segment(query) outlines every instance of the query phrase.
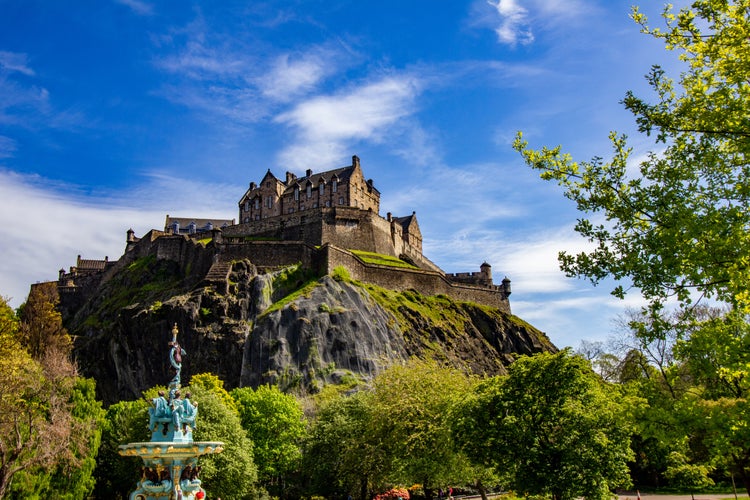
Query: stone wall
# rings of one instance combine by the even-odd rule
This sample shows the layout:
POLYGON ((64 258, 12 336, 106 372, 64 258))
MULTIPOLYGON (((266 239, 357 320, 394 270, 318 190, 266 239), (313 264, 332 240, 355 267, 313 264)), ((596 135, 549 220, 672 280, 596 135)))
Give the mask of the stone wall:
POLYGON ((416 290, 424 295, 435 295, 442 294, 458 300, 477 303, 497 308, 507 313, 511 312, 509 300, 500 286, 486 286, 455 283, 450 281, 440 272, 418 269, 405 269, 365 263, 349 252, 331 245, 324 245, 320 250, 325 254, 323 260, 327 265, 326 273, 331 274, 336 267, 341 266, 347 269, 353 279, 378 285, 388 289, 401 291, 411 289, 416 290))
POLYGON ((256 238, 265 238, 283 241, 302 241, 312 246, 318 246, 328 243, 341 248, 368 251, 397 257, 406 256, 418 267, 440 272, 439 267, 424 257, 421 251, 421 244, 417 247, 404 242, 401 225, 380 217, 376 212, 349 207, 335 207, 309 210, 225 228, 222 235, 224 241, 237 243, 256 238))

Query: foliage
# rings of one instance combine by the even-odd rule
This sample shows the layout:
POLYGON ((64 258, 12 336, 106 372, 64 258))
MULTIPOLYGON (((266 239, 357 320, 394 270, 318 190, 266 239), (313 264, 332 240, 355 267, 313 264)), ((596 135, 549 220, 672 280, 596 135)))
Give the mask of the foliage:
POLYGON ((211 373, 200 373, 192 376, 190 380, 190 386, 192 389, 199 387, 217 395, 225 406, 231 411, 236 414, 239 414, 239 410, 235 401, 231 394, 224 388, 224 382, 217 376, 211 373))
POLYGON ((112 405, 107 409, 102 429, 101 445, 99 450, 95 472, 96 482, 94 493, 97 498, 126 499, 135 486, 140 477, 140 470, 143 464, 140 460, 120 456, 118 452, 119 445, 134 442, 142 442, 150 440, 150 434, 148 430, 148 404, 144 399, 133 401, 122 401, 112 405))
MULTIPOLYGON (((597 157, 588 162, 576 162, 559 147, 532 151, 519 133, 514 145, 531 168, 541 171, 542 179, 556 181, 583 214, 575 229, 593 244, 593 250, 575 255, 560 253, 561 268, 570 276, 586 277, 596 284, 607 276, 622 281, 612 293, 621 297, 625 295, 624 282, 630 281, 650 303, 647 311, 630 324, 642 342, 638 349, 652 369, 631 370, 624 379, 643 399, 638 428, 643 443, 658 441, 667 445, 655 455, 673 457, 664 474, 677 482, 694 482, 715 464, 722 464, 741 477, 750 493, 750 460, 747 394, 750 366, 747 359, 750 265, 750 115, 747 108, 750 101, 750 19, 747 0, 697 0, 678 10, 667 4, 662 14, 666 26, 656 29, 636 7, 631 14, 644 33, 664 42, 666 50, 677 52, 684 68, 676 82, 656 65, 646 77, 656 97, 653 103, 627 92, 622 104, 633 113, 640 132, 654 137, 657 149, 634 169, 629 160, 630 151, 625 136, 610 134, 613 151, 609 161, 597 157), (709 297, 729 307, 721 317, 705 317, 694 301, 709 297), (674 316, 663 312, 668 299, 675 298, 682 310, 674 316)), ((627 365, 632 369, 644 365, 633 355, 627 365)))
POLYGON ((235 389, 231 393, 239 410, 241 423, 253 445, 254 457, 259 469, 258 473, 261 483, 269 490, 278 490, 285 483, 284 478, 298 469, 301 458, 301 444, 306 428, 301 405, 293 395, 284 394, 275 386, 263 385, 254 390, 248 387, 235 389))
POLYGON ((208 388, 202 384, 191 384, 186 391, 191 393, 191 401, 198 404, 198 415, 193 436, 196 441, 222 441, 225 447, 221 453, 203 456, 200 460, 202 484, 210 496, 237 499, 257 498, 255 487, 257 476, 257 470, 253 461, 253 445, 242 426, 233 401, 231 406, 226 403, 223 387, 219 390, 208 388))
POLYGON ((71 340, 67 330, 63 327, 61 314, 56 309, 59 299, 56 282, 47 282, 33 285, 26 301, 19 309, 20 326, 19 333, 19 340, 26 350, 36 359, 41 359, 49 347, 59 350, 67 354, 71 349, 71 340))
POLYGON ((412 358, 407 365, 395 365, 378 375, 373 382, 374 393, 372 407, 374 436, 381 445, 390 467, 388 478, 394 484, 410 484, 416 482, 422 484, 428 498, 432 497, 432 490, 451 484, 465 484, 473 481, 473 473, 464 454, 454 444, 449 423, 450 409, 458 401, 465 398, 471 387, 470 378, 454 369, 441 367, 434 361, 423 361, 412 358))
POLYGON ((475 463, 509 472, 513 490, 527 494, 550 494, 557 499, 567 499, 582 496, 601 499, 609 498, 611 488, 628 485, 627 461, 632 458, 625 410, 615 387, 605 384, 593 373, 587 361, 565 350, 555 354, 546 353, 521 358, 509 367, 509 376, 502 378, 491 378, 479 385, 473 397, 468 398, 457 412, 454 428, 457 439, 475 463))
POLYGON ((341 395, 335 398, 327 399, 312 423, 304 448, 302 469, 310 495, 322 495, 327 498, 343 498, 350 494, 361 500, 370 500, 370 484, 379 484, 384 482, 384 457, 370 431, 372 415, 371 408, 372 393, 366 392, 358 392, 349 396, 341 395))
MULTIPOLYGON (((667 50, 677 51, 686 68, 677 85, 656 65, 647 78, 659 101, 652 105, 628 92, 623 103, 635 116, 640 132, 654 135, 663 152, 650 154, 639 166, 637 174, 631 175, 626 137, 611 133, 613 156, 607 163, 598 157, 589 162, 576 162, 559 147, 537 151, 528 149, 520 134, 514 145, 529 166, 540 171, 543 179, 557 181, 586 217, 579 220, 575 230, 595 245, 594 250, 574 255, 560 253, 560 265, 569 276, 583 276, 596 283, 606 276, 630 280, 651 302, 652 311, 659 311, 666 299, 674 294, 683 305, 693 301, 693 291, 737 306, 746 312, 750 306, 750 232, 750 160, 750 137, 747 104, 750 100, 750 52, 747 48, 750 26, 746 1, 699 0, 675 13, 669 4, 663 14, 667 29, 650 28, 644 15, 634 8, 633 17, 647 34, 664 41, 667 50)), ((613 293, 625 295, 621 285, 613 293)))
POLYGON ((404 488, 391 488, 391 489, 383 493, 376 495, 372 500, 409 500, 410 496, 408 489, 404 488))
POLYGON ((342 266, 336 266, 333 270, 331 274, 332 278, 336 280, 336 281, 349 282, 351 279, 350 275, 346 267, 342 266))
MULTIPOLYGON (((96 412, 89 418, 74 414, 74 407, 80 402, 75 395, 76 388, 80 387, 74 367, 67 358, 67 352, 57 343, 47 344, 38 360, 32 358, 19 341, 19 321, 3 298, 0 302, 0 499, 9 494, 29 497, 43 493, 55 476, 48 473, 59 467, 66 473, 82 474, 83 490, 91 485, 86 478, 90 453, 95 453, 96 439, 93 428, 96 412), (19 484, 13 486, 14 492, 10 490, 11 482, 18 473, 19 484)), ((51 331, 60 331, 60 325, 49 324, 51 331)), ((72 491, 62 491, 64 495, 74 498, 72 491)), ((75 488, 79 485, 66 485, 75 488)))

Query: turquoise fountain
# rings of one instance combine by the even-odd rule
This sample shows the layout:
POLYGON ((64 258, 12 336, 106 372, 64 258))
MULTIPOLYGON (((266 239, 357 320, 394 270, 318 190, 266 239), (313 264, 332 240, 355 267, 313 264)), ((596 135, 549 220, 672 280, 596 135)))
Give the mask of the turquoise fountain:
POLYGON ((129 457, 140 456, 144 463, 137 489, 130 494, 129 500, 199 500, 207 498, 198 476, 201 468, 198 464, 198 457, 202 455, 222 452, 224 443, 220 442, 194 442, 192 435, 198 412, 198 404, 190 400, 190 393, 181 396, 180 376, 182 364, 182 357, 186 354, 177 341, 178 329, 175 323, 172 332, 172 340, 170 344, 169 359, 174 375, 169 384, 167 398, 162 390, 152 401, 149 410, 149 427, 152 439, 148 442, 138 442, 120 445, 120 455, 129 457))

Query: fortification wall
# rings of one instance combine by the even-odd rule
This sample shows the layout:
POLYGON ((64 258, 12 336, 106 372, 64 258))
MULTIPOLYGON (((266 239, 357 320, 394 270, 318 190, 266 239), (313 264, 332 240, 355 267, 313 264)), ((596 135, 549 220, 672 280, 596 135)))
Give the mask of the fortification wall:
POLYGON ((265 271, 300 263, 305 267, 323 272, 325 267, 321 265, 317 250, 313 247, 301 241, 292 242, 288 241, 283 242, 269 241, 251 241, 242 243, 225 243, 220 246, 222 260, 231 260, 248 259, 258 268, 265 271))
POLYGON ((223 239, 229 243, 239 243, 248 238, 265 238, 291 242, 300 241, 312 246, 318 246, 328 243, 341 248, 374 252, 397 257, 405 255, 419 267, 442 273, 439 267, 423 256, 422 251, 404 241, 401 227, 381 217, 377 213, 352 207, 324 207, 228 227, 223 230, 223 239))
POLYGON ((442 294, 458 300, 478 303, 497 308, 507 313, 511 313, 509 300, 498 286, 468 285, 450 282, 440 272, 417 269, 406 269, 370 264, 366 264, 349 252, 331 245, 326 245, 320 249, 327 266, 326 273, 331 274, 334 268, 341 266, 345 267, 353 279, 378 285, 389 289, 401 291, 413 289, 425 295, 435 295, 442 294))

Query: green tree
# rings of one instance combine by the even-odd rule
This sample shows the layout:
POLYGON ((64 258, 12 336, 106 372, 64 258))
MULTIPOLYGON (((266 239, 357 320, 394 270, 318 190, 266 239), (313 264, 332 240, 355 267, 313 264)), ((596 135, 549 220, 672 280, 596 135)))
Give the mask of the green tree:
POLYGON ((522 357, 509 367, 509 376, 489 379, 478 386, 475 396, 466 399, 453 428, 459 442, 469 444, 466 448, 473 462, 509 473, 513 490, 526 494, 551 494, 554 499, 567 499, 583 496, 594 499, 610 498, 610 489, 628 484, 627 462, 633 457, 629 445, 630 432, 625 409, 616 387, 605 383, 593 372, 587 361, 565 350, 555 354, 539 354, 533 357, 522 357))
POLYGON ((373 382, 372 423, 375 436, 389 460, 389 479, 396 484, 421 484, 429 500, 438 487, 474 483, 476 475, 463 452, 456 446, 452 437, 449 419, 453 405, 467 395, 471 388, 470 378, 457 370, 439 366, 436 362, 413 359, 404 365, 395 365, 378 375, 373 382))
POLYGON ((621 298, 630 283, 650 302, 642 317, 631 325, 647 345, 653 340, 668 341, 670 333, 675 333, 676 357, 659 368, 659 383, 642 385, 654 422, 671 414, 670 425, 661 425, 662 437, 667 434, 686 463, 682 469, 691 473, 728 456, 730 467, 741 476, 750 493, 749 442, 744 426, 733 424, 750 420, 745 400, 750 368, 745 356, 750 308, 750 194, 750 114, 747 107, 750 100, 750 17, 748 0, 697 0, 678 10, 667 4, 662 14, 666 26, 656 29, 636 7, 631 15, 644 33, 664 42, 666 50, 677 52, 683 69, 676 81, 655 65, 646 77, 655 95, 654 103, 627 92, 622 104, 633 113, 640 132, 654 137, 657 149, 636 167, 628 163, 631 151, 624 136, 612 132, 612 159, 576 162, 560 148, 532 150, 519 134, 514 145, 530 167, 540 171, 543 179, 558 182, 583 215, 574 229, 593 244, 593 250, 574 255, 560 252, 561 268, 570 276, 586 277, 596 284, 608 276, 620 281, 613 293, 621 298), (727 305, 729 312, 720 320, 702 318, 694 303, 705 296, 727 305), (663 307, 671 297, 681 305, 677 326, 663 307), (682 438, 703 434, 706 439, 689 438, 686 451, 678 448, 682 438), (682 392, 674 384, 691 384, 690 390, 682 392), (658 384, 665 384, 668 394, 659 391, 658 384))
POLYGON ((150 440, 150 434, 148 430, 148 404, 144 399, 134 401, 121 401, 112 405, 107 409, 102 427, 102 437, 95 471, 96 481, 94 493, 96 498, 109 498, 115 500, 124 500, 128 498, 130 492, 134 490, 141 475, 140 471, 143 464, 138 460, 123 457, 118 454, 119 445, 134 442, 142 442, 150 440))
MULTIPOLYGON (((224 450, 220 453, 200 457, 202 485, 211 496, 224 498, 241 499, 256 498, 257 469, 253 460, 253 445, 242 426, 232 399, 224 389, 222 383, 217 387, 207 389, 204 384, 200 383, 188 387, 185 392, 191 392, 191 401, 198 404, 198 414, 193 435, 196 441, 224 441, 224 450), (227 396, 231 404, 227 404, 227 396)), ((210 378, 204 375, 192 377, 192 383, 210 378)))
MULTIPOLYGON (((630 150, 623 135, 611 134, 613 153, 609 162, 597 157, 587 162, 576 162, 559 147, 532 151, 519 134, 514 145, 531 168, 541 171, 542 179, 557 181, 583 214, 575 230, 595 245, 593 250, 575 255, 560 252, 560 266, 570 276, 586 277, 596 284, 608 275, 618 280, 629 279, 651 303, 652 311, 658 312, 670 295, 688 305, 698 293, 736 306, 746 313, 750 305, 750 231, 750 162, 747 157, 750 150, 750 53, 747 42, 750 32, 747 0, 697 0, 675 13, 669 4, 663 13, 666 29, 650 28, 646 17, 635 8, 632 15, 645 33, 664 41, 667 50, 677 51, 685 66, 677 84, 655 65, 647 78, 658 99, 653 105, 627 92, 623 105, 634 114, 641 132, 654 135, 662 152, 651 153, 634 174, 629 164, 630 150)), ((624 296, 623 284, 613 290, 616 296, 624 296)))
POLYGON ((230 393, 237 405, 242 425, 253 444, 254 458, 258 468, 259 479, 268 490, 278 495, 284 493, 285 478, 298 469, 301 458, 301 445, 307 429, 301 405, 293 395, 284 394, 275 386, 263 385, 254 390, 248 387, 235 389, 230 393))
POLYGON ((359 500, 366 500, 372 497, 374 486, 385 484, 385 458, 376 439, 372 436, 372 392, 360 391, 349 396, 343 395, 328 400, 313 419, 303 450, 302 471, 309 494, 331 498, 344 498, 350 494, 359 500))

